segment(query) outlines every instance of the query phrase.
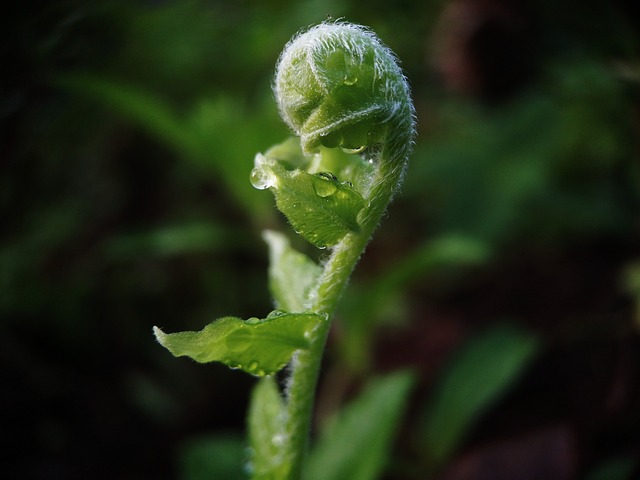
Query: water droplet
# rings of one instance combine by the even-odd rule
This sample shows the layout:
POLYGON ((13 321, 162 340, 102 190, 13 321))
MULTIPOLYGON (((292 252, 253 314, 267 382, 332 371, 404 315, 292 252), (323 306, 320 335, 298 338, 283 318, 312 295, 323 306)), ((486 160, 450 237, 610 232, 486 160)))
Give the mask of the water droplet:
POLYGON ((338 180, 336 176, 333 173, 329 172, 320 172, 315 175, 318 177, 327 180, 336 181, 338 180))
POLYGON ((340 146, 340 150, 347 154, 358 154, 362 152, 366 149, 366 145, 362 146, 354 147, 340 146))
MULTIPOLYGON (((243 470, 248 476, 252 476, 255 471, 255 466, 254 468, 253 462, 249 461, 250 462, 246 462, 243 466, 243 470)), ((246 452, 247 456, 251 458, 255 455, 255 451, 252 449, 248 448, 246 452)))
POLYGON ((254 360, 255 361, 252 361, 248 364, 247 369, 249 372, 253 373, 257 371, 259 366, 258 362, 254 360))
POLYGON ((325 135, 321 135, 320 140, 322 145, 328 148, 334 148, 338 146, 342 143, 343 137, 342 139, 342 134, 339 130, 337 131, 330 132, 325 135))
POLYGON ((317 174, 315 179, 313 183, 314 189, 316 193, 319 197, 325 198, 335 193, 337 189, 337 178, 332 174, 328 172, 322 172, 317 174))
POLYGON ((240 365, 232 360, 230 359, 223 359, 222 362, 223 363, 227 365, 230 369, 236 370, 240 368, 240 365))
POLYGON ((351 86, 357 83, 358 79, 357 76, 353 75, 349 75, 345 77, 343 81, 345 85, 350 86, 351 86))
POLYGON ((250 180, 253 187, 257 189, 262 190, 273 187, 277 186, 277 178, 274 172, 269 168, 265 166, 258 166, 253 169, 250 176, 250 180))
POLYGON ((288 313, 282 310, 276 310, 278 309, 274 310, 267 315, 267 319, 271 319, 283 316, 284 315, 288 313))

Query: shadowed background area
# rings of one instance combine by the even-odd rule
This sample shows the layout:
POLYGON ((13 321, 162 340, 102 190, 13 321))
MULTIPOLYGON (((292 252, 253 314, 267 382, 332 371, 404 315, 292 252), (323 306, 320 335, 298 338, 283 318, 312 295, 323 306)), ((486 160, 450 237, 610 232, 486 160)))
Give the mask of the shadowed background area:
MULTIPOLYGON (((263 316, 272 309, 267 286, 267 250, 260 233, 265 227, 291 231, 275 209, 272 195, 253 189, 248 179, 255 155, 290 135, 278 116, 271 92, 273 69, 282 47, 300 28, 334 17, 370 26, 400 57, 415 96, 419 135, 403 187, 352 279, 331 335, 319 391, 316 431, 374 375, 409 367, 419 373, 384 478, 389 480, 626 479, 639 470, 634 456, 640 449, 640 168, 640 14, 630 2, 518 0, 349 1, 315 0, 26 1, 5 5, 0 21, 0 396, 0 450, 4 452, 3 477, 31 479, 244 479, 244 419, 254 378, 217 364, 203 365, 173 357, 152 338, 153 324, 169 331, 196 330, 222 315, 263 316)), ((296 247, 321 260, 323 255, 292 236, 296 247)))

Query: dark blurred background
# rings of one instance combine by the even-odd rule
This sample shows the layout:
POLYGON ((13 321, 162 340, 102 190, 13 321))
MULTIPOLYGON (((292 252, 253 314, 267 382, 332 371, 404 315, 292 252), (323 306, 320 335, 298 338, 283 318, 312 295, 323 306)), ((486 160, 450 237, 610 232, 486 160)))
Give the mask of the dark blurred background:
MULTIPOLYGON (((0 18, 0 445, 3 479, 242 479, 244 416, 254 378, 217 364, 203 365, 172 357, 152 338, 152 325, 171 331, 199 329, 221 315, 262 316, 272 309, 267 287, 267 252, 259 233, 266 227, 291 232, 274 208, 271 195, 253 189, 248 180, 254 155, 289 135, 277 115, 270 88, 274 65, 285 42, 301 28, 334 17, 368 25, 399 55, 415 95, 419 135, 403 188, 355 274, 331 337, 318 399, 319 423, 374 375, 410 366, 419 373, 385 479, 632 479, 640 446, 640 215, 640 30, 638 7, 632 2, 523 0, 341 1, 173 0, 23 1, 4 4, 0 18), (472 380, 488 393, 480 401, 476 391, 438 406, 438 391, 460 392, 472 380), (438 419, 470 417, 463 426, 428 422, 432 411, 438 419), (506 363, 511 372, 496 381, 492 373, 506 363), (478 361, 456 363, 462 351, 478 361)), ((297 247, 317 256, 309 246, 296 242, 297 247)))

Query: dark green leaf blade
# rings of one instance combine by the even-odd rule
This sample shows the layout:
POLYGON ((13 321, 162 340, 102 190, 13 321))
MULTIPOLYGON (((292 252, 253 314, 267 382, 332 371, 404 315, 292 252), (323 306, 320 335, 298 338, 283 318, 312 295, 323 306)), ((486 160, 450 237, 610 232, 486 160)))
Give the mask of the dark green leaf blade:
POLYGON ((236 317, 224 317, 213 322, 197 332, 189 331, 167 334, 161 331, 158 327, 154 327, 154 333, 158 342, 166 348, 176 357, 187 356, 201 363, 217 361, 257 376, 271 375, 283 368, 296 350, 308 347, 307 335, 319 321, 324 321, 323 317, 313 314, 301 313, 291 314, 274 312, 264 320, 250 319, 246 321, 236 317))
POLYGON ((385 466, 396 429, 406 403, 406 398, 413 383, 413 376, 407 372, 400 372, 376 380, 354 401, 342 411, 326 430, 311 453, 307 465, 305 480, 373 480, 380 477, 385 466))

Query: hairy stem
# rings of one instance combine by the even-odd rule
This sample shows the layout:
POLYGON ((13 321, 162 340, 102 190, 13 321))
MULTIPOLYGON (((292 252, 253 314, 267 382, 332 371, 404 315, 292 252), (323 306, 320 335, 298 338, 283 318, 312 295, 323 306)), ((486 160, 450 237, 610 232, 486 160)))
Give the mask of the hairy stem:
POLYGON ((297 480, 301 477, 304 460, 308 447, 315 395, 324 350, 333 315, 339 300, 358 261, 368 244, 401 180, 406 158, 395 158, 387 148, 383 148, 379 158, 374 160, 378 166, 367 196, 368 203, 361 221, 361 230, 356 234, 349 234, 335 247, 325 265, 316 290, 312 295, 309 310, 326 317, 326 321, 322 322, 314 331, 309 349, 298 352, 291 365, 291 374, 288 384, 287 414, 285 454, 291 465, 289 480, 297 480))

